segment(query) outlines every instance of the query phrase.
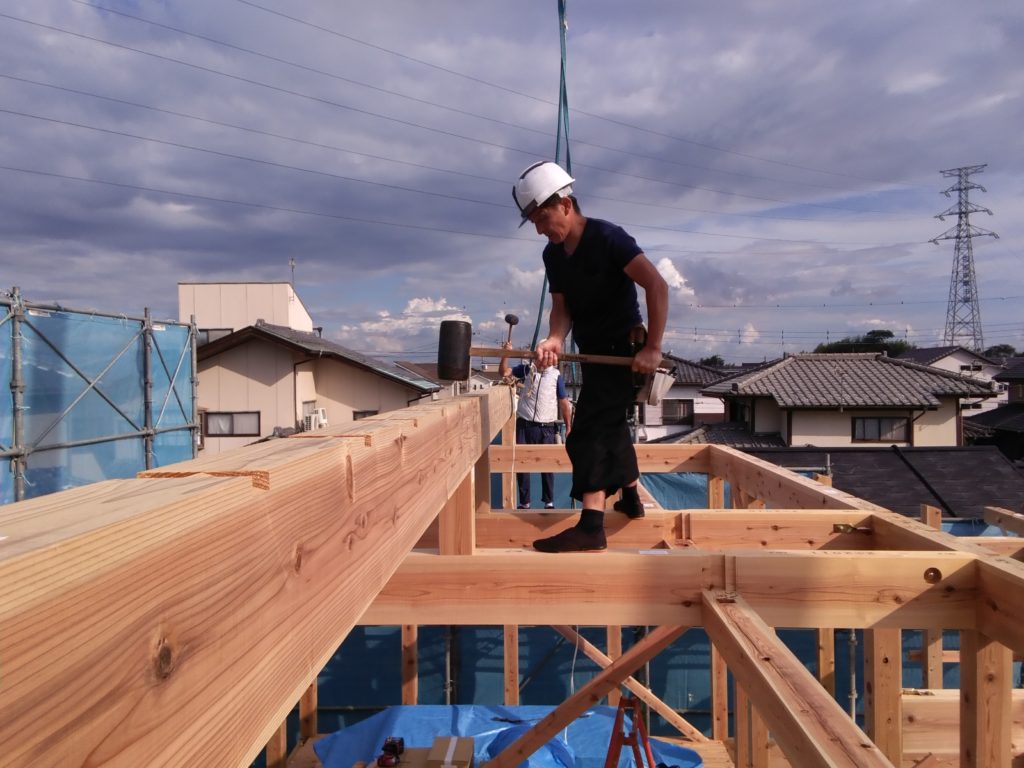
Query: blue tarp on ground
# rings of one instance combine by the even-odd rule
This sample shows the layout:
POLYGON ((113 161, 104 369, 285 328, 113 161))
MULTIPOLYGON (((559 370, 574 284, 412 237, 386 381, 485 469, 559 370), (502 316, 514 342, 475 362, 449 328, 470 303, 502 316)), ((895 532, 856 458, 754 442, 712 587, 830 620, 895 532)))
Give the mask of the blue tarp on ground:
MULTIPOLYGON (((315 751, 325 768, 349 768, 357 761, 369 762, 377 758, 386 736, 402 737, 407 747, 430 747, 436 735, 474 736, 474 764, 479 765, 492 758, 555 708, 548 706, 421 705, 392 707, 357 724, 325 737, 315 744, 315 751)), ((616 712, 613 707, 595 707, 585 713, 521 766, 532 768, 600 768, 604 765, 616 712)), ((682 768, 700 768, 704 764, 697 752, 652 738, 651 744, 655 762, 682 768)), ((619 768, 629 768, 635 765, 630 748, 622 749, 619 768)))

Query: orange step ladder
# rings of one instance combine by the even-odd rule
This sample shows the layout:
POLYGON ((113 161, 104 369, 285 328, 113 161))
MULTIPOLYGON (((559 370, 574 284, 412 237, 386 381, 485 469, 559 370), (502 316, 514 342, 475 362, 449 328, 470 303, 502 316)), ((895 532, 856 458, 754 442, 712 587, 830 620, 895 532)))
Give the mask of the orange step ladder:
POLYGON ((610 742, 605 764, 605 768, 616 768, 618 764, 622 747, 627 745, 631 746, 637 768, 644 768, 644 763, 642 759, 641 746, 646 757, 648 768, 655 768, 655 764, 642 716, 641 703, 637 698, 630 696, 625 696, 620 699, 617 709, 610 742), (627 709, 632 709, 632 729, 628 736, 625 732, 624 716, 627 709))

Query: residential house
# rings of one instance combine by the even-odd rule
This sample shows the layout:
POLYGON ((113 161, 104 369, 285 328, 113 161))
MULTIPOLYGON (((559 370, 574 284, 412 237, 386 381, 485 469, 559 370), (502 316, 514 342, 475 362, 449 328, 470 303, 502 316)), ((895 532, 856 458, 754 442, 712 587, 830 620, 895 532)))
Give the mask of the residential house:
POLYGON ((501 378, 496 365, 486 366, 480 369, 470 368, 470 379, 463 381, 453 381, 441 379, 438 374, 438 363, 419 363, 411 361, 395 361, 395 365, 418 377, 436 384, 439 388, 438 395, 442 397, 450 397, 467 392, 477 392, 487 389, 497 383, 501 378))
MULTIPOLYGON (((898 359, 934 367, 951 372, 960 374, 984 381, 992 381, 1004 368, 1003 364, 961 346, 944 346, 936 347, 911 349, 897 356, 898 359)), ((1007 402, 1005 386, 999 385, 997 397, 977 398, 965 398, 961 404, 962 410, 968 411, 990 410, 1007 402)), ((971 414, 965 412, 965 417, 971 414)))
POLYGON ((1024 467, 1024 359, 996 376, 995 380, 1007 386, 1008 402, 992 410, 987 410, 970 416, 965 423, 977 433, 975 444, 983 444, 996 445, 1011 460, 1024 467))
POLYGON ((998 393, 995 384, 907 361, 887 357, 884 353, 796 354, 720 381, 704 389, 705 394, 725 398, 728 421, 743 423, 751 435, 778 434, 785 446, 956 446, 962 444, 960 399, 993 397, 998 393))
POLYGON ((197 348, 198 397, 203 451, 215 453, 276 435, 347 423, 382 412, 403 408, 421 399, 433 397, 440 387, 419 375, 324 339, 291 286, 285 283, 180 284, 179 289, 179 316, 194 319, 198 328, 206 332, 205 343, 197 348), (263 314, 279 320, 282 324, 265 321, 263 314))
POLYGON ((725 419, 725 406, 722 398, 702 393, 704 389, 725 375, 717 369, 670 355, 665 356, 675 367, 673 384, 658 405, 642 405, 639 418, 641 438, 647 441, 663 440, 689 431, 702 425, 719 423, 725 419))

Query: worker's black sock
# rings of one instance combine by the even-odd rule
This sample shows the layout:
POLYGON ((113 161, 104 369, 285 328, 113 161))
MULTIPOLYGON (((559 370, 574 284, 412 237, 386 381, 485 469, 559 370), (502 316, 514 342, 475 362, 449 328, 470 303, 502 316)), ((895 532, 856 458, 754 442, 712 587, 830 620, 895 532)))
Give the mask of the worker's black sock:
POLYGON ((613 508, 617 511, 625 513, 629 518, 634 519, 644 517, 644 508, 640 498, 637 486, 633 486, 624 486, 621 490, 621 498, 614 503, 613 508))
POLYGON ((603 530, 604 526, 604 510, 588 509, 584 508, 581 513, 580 519, 577 524, 578 527, 589 533, 603 530))

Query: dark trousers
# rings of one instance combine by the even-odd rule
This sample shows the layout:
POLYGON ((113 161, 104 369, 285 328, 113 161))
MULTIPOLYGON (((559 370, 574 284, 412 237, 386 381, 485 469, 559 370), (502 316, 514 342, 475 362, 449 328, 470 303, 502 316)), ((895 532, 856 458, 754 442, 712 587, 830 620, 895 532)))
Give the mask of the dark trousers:
MULTIPOLYGON (((582 384, 574 415, 571 431, 566 440, 566 449, 573 468, 573 483, 570 496, 581 501, 584 493, 602 491, 610 495, 639 478, 637 459, 628 422, 634 399, 635 389, 632 370, 624 366, 583 363, 581 367, 582 384)), ((584 351, 597 354, 628 355, 633 353, 627 339, 618 343, 584 351)))
MULTIPOLYGON (((557 424, 539 423, 516 417, 516 442, 522 444, 555 444, 557 424)), ((531 504, 530 474, 526 473, 517 473, 518 499, 518 505, 531 504)), ((553 473, 541 473, 542 487, 542 504, 553 503, 553 496, 554 478, 553 473)))

